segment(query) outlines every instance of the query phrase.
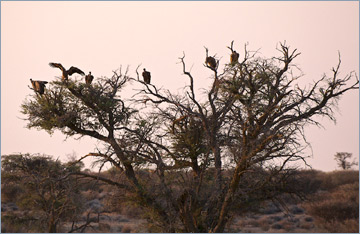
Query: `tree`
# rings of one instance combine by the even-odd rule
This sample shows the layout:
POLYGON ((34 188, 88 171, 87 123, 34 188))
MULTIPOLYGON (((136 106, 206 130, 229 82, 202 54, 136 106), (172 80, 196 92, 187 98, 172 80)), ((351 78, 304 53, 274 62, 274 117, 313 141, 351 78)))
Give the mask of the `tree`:
POLYGON ((338 164, 339 167, 344 170, 348 170, 349 169, 353 166, 359 165, 358 164, 358 163, 354 161, 352 162, 348 162, 348 160, 351 160, 352 156, 352 154, 351 153, 343 152, 337 152, 334 156, 334 158, 338 164))
MULTIPOLYGON (((206 70, 212 74, 212 81, 204 96, 198 97, 195 88, 195 77, 186 69, 185 54, 180 59, 184 75, 190 80, 183 94, 175 94, 142 81, 136 68, 137 78, 130 77, 127 70, 123 75, 121 69, 110 78, 97 78, 98 83, 88 87, 77 81, 60 82, 52 81, 43 97, 35 96, 23 103, 22 111, 27 117, 28 127, 43 129, 51 133, 58 128, 67 136, 79 135, 95 138, 104 143, 104 147, 83 157, 97 157, 101 163, 109 162, 124 173, 127 182, 113 184, 130 192, 138 204, 144 208, 153 224, 158 226, 157 231, 174 232, 224 232, 226 225, 234 213, 248 210, 261 201, 269 199, 279 199, 279 194, 286 192, 295 193, 296 189, 290 162, 299 161, 306 163, 304 152, 304 127, 308 125, 320 125, 316 117, 323 116, 334 120, 332 109, 339 97, 348 91, 359 88, 356 73, 351 73, 342 78, 338 75, 341 61, 333 68, 331 78, 325 75, 307 88, 301 88, 296 83, 302 76, 293 64, 293 60, 300 55, 296 49, 291 51, 287 45, 280 43, 280 56, 268 59, 259 57, 257 52, 250 52, 245 45, 243 60, 234 63, 226 62, 223 70, 219 71, 219 59, 214 67, 204 64, 206 70), (120 97, 121 89, 131 80, 144 85, 134 99, 126 101, 120 97), (142 168, 154 168, 154 174, 145 177, 140 173, 142 168), (141 108, 141 103, 150 104, 151 110, 141 108)), ((233 41, 229 49, 233 52, 233 41)), ((206 47, 206 57, 210 56, 206 47)))
POLYGON ((83 200, 79 192, 79 178, 67 175, 79 171, 81 167, 81 163, 72 164, 70 167, 66 167, 57 160, 53 160, 50 156, 42 155, 17 154, 15 155, 2 155, 2 183, 7 187, 11 187, 11 183, 17 183, 23 190, 17 203, 24 209, 28 209, 41 215, 34 215, 34 220, 38 221, 40 225, 38 225, 39 230, 52 233, 58 231, 59 223, 65 221, 73 221, 73 228, 77 220, 77 216, 81 213, 83 208, 81 205, 83 200), (40 229, 43 225, 44 229, 40 229))

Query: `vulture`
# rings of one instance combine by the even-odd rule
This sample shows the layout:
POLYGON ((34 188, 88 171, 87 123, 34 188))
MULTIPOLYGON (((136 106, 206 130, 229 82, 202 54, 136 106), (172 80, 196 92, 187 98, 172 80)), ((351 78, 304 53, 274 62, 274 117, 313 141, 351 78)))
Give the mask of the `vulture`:
POLYGON ((150 84, 151 79, 151 75, 149 71, 146 71, 145 67, 143 70, 144 70, 142 74, 143 78, 144 78, 144 82, 147 84, 150 84))
POLYGON ((232 65, 236 64, 238 61, 239 57, 239 53, 238 53, 234 50, 231 55, 230 57, 230 61, 232 65))
POLYGON ((40 93, 38 94, 43 95, 45 90, 45 84, 49 83, 46 81, 38 81, 33 80, 30 78, 31 83, 33 88, 35 92, 40 93))
POLYGON ((50 63, 48 64, 52 67, 61 69, 62 73, 62 79, 63 81, 67 81, 68 80, 68 76, 70 76, 75 73, 77 73, 81 75, 85 75, 85 73, 78 68, 76 67, 72 67, 74 66, 70 67, 67 71, 60 63, 50 63))
POLYGON ((90 85, 92 82, 94 78, 93 75, 92 76, 90 71, 89 74, 85 76, 85 80, 87 85, 90 85))
POLYGON ((208 56, 205 61, 206 65, 213 69, 214 70, 216 69, 216 65, 217 65, 216 61, 214 57, 208 56))

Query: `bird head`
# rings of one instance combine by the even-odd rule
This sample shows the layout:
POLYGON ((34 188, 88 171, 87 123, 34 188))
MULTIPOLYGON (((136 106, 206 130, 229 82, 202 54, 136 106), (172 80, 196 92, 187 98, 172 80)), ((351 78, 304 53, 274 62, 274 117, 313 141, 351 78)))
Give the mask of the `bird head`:
POLYGON ((31 77, 30 79, 31 83, 33 81, 31 77))
POLYGON ((146 71, 145 67, 143 70, 146 71))
POLYGON ((91 71, 89 71, 90 76, 91 75, 91 71))

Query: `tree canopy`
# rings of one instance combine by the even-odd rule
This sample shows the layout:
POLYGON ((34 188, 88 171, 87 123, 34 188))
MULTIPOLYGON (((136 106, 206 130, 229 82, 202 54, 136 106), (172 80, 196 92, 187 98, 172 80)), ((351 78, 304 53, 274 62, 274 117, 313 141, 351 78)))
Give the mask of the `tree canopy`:
MULTIPOLYGON (((65 221, 72 221, 74 226, 77 221, 77 217, 83 210, 83 200, 79 190, 79 178, 74 176, 70 177, 69 175, 80 171, 83 166, 83 162, 75 162, 70 165, 63 164, 57 160, 53 160, 50 156, 44 155, 15 154, 11 155, 3 155, 1 163, 2 164, 1 173, 4 186, 8 193, 7 196, 14 198, 19 196, 18 203, 22 208, 32 210, 33 220, 37 228, 34 230, 45 230, 50 233, 57 232, 60 223, 65 221), (11 191, 15 188, 19 190, 11 191), (38 215, 35 215, 38 211, 38 215)), ((72 227, 72 232, 76 229, 72 227)), ((87 223, 83 226, 89 225, 87 223)))
MULTIPOLYGON (((96 139, 103 143, 103 147, 83 157, 96 157, 100 163, 109 162, 119 170, 124 172, 127 182, 119 186, 136 196, 140 205, 149 212, 149 216, 161 231, 170 232, 180 231, 187 232, 223 232, 234 210, 247 210, 257 202, 268 199, 277 199, 280 192, 296 193, 296 185, 290 186, 292 178, 292 170, 290 162, 301 161, 306 164, 304 127, 308 125, 321 125, 318 117, 326 117, 334 121, 333 107, 337 105, 337 100, 348 91, 358 88, 358 79, 354 71, 340 78, 339 73, 341 59, 333 69, 330 77, 325 75, 306 88, 297 86, 297 81, 304 77, 293 62, 300 54, 285 44, 279 44, 279 56, 270 58, 259 57, 257 52, 250 52, 245 45, 244 51, 237 60, 225 61, 224 68, 220 70, 219 65, 221 61, 210 55, 207 47, 204 65, 212 74, 212 84, 200 98, 196 93, 196 78, 188 71, 185 60, 185 54, 180 59, 183 71, 189 81, 183 94, 174 94, 141 79, 137 68, 135 77, 130 76, 128 71, 116 70, 110 78, 95 78, 91 85, 87 85, 83 82, 70 79, 66 81, 53 81, 49 83, 44 95, 33 95, 22 104, 22 112, 26 117, 28 128, 44 129, 50 133, 58 129, 67 136, 88 136, 96 139), (125 100, 121 95, 122 90, 130 81, 142 84, 142 88, 133 100, 125 100), (147 178, 139 174, 142 168, 154 169, 153 175, 147 178), (143 103, 152 107, 150 111, 141 109, 143 103), (209 57, 215 59, 216 66, 207 62, 209 57)), ((232 42, 229 50, 234 51, 232 42)))

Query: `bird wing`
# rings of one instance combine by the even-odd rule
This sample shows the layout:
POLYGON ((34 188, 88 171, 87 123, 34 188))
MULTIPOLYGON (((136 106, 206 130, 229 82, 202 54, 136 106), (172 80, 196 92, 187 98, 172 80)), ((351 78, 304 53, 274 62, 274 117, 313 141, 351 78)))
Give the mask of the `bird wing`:
POLYGON ((40 85, 39 81, 34 81, 33 86, 35 91, 39 92, 41 87, 41 83, 40 85))
POLYGON ((47 81, 35 80, 33 80, 32 83, 46 84, 49 83, 47 81))
POLYGON ((75 67, 71 66, 73 67, 70 67, 68 71, 68 75, 72 75, 73 73, 77 73, 81 75, 85 75, 85 73, 81 70, 79 68, 75 67))
POLYGON ((61 69, 63 71, 66 69, 59 63, 52 63, 52 62, 48 64, 52 67, 61 69))
POLYGON ((32 80, 30 80, 31 83, 34 90, 36 90, 36 81, 32 80))

